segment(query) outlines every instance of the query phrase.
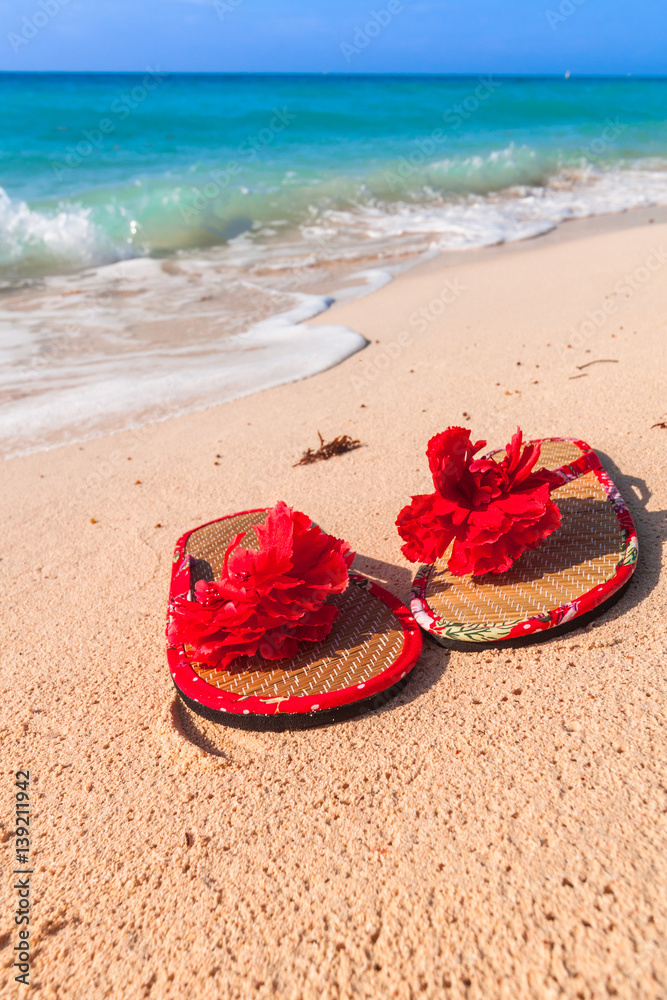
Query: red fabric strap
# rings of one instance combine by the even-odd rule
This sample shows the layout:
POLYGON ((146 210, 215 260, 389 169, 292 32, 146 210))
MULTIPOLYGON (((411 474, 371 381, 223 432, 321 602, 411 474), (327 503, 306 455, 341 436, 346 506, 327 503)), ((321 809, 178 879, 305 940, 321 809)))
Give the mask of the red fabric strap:
POLYGON ((564 465, 559 468, 552 471, 552 476, 558 476, 562 481, 554 485, 551 489, 556 489, 565 483, 573 480, 587 473, 592 470, 602 468, 602 463, 595 452, 590 451, 583 454, 580 458, 569 464, 564 465))

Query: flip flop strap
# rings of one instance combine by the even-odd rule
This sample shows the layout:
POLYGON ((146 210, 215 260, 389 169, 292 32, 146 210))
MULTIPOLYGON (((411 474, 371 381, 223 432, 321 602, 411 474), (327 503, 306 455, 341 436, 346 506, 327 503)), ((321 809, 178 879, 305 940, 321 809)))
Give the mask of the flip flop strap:
POLYGON ((602 468, 602 464, 595 451, 590 451, 583 454, 580 458, 569 464, 564 465, 555 470, 551 470, 551 474, 560 478, 563 481, 551 489, 555 489, 567 482, 569 482, 587 473, 592 470, 602 468))

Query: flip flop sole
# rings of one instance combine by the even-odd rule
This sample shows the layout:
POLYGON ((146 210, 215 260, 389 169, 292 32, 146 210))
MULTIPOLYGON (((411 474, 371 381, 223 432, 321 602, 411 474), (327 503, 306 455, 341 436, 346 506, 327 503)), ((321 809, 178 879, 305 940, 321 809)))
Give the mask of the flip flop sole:
POLYGON ((610 602, 629 581, 636 566, 638 551, 636 532, 628 507, 595 453, 585 442, 573 439, 541 439, 540 465, 552 470, 560 470, 565 482, 551 494, 561 513, 563 523, 537 550, 524 552, 508 572, 496 575, 456 577, 447 570, 448 553, 431 566, 421 566, 413 584, 411 609, 421 628, 442 645, 471 646, 524 639, 555 628, 560 632, 568 624, 582 618, 581 624, 610 602))
MULTIPOLYGON (((309 717, 314 724, 322 724, 332 712, 357 703, 357 707, 377 708, 377 697, 402 684, 420 656, 422 642, 420 631, 408 609, 392 595, 365 577, 350 573, 351 584, 344 593, 331 598, 340 611, 328 637, 320 643, 306 643, 296 658, 280 661, 266 661, 261 656, 239 658, 238 664, 222 671, 191 660, 185 647, 168 647, 168 661, 174 684, 186 703, 202 716, 235 725, 253 718, 276 716, 309 717)), ((197 581, 219 579, 225 551, 235 535, 265 521, 266 508, 233 515, 211 522, 183 535, 175 546, 170 599, 190 593, 197 581)), ((250 548, 254 541, 254 531, 243 542, 250 548)))

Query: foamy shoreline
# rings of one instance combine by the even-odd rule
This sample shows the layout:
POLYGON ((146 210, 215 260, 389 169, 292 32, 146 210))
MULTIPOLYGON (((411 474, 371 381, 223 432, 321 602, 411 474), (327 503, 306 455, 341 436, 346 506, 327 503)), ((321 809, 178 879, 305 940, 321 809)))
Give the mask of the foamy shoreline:
POLYGON ((328 310, 333 303, 368 294, 392 279, 392 272, 377 268, 350 271, 346 285, 330 295, 256 288, 268 299, 255 322, 239 332, 228 329, 216 314, 216 306, 224 311, 227 290, 212 262, 195 258, 175 262, 144 259, 122 262, 74 276, 50 279, 44 289, 21 292, 0 317, 10 337, 5 349, 4 386, 0 381, 0 398, 5 405, 0 416, 0 448, 8 458, 162 420, 313 375, 336 364, 367 345, 365 339, 354 331, 340 326, 313 329, 305 322, 328 310), (123 350, 122 338, 130 336, 133 342, 123 350), (38 345, 26 356, 32 340, 38 345), (76 306, 68 310, 62 299, 76 306))
MULTIPOLYGON (((25 324, 37 299, 30 323, 23 334, 12 331, 15 346, 22 335, 29 340, 48 324, 47 340, 35 340, 32 357, 19 362, 24 382, 16 382, 11 349, 5 351, 1 446, 5 459, 164 420, 307 377, 337 364, 367 345, 364 337, 350 327, 306 323, 330 307, 370 293, 407 269, 427 270, 458 262, 470 262, 522 247, 524 240, 491 247, 423 254, 389 265, 346 269, 338 274, 304 274, 282 290, 256 287, 264 295, 257 320, 241 334, 219 319, 229 293, 221 280, 214 260, 192 258, 166 262, 142 258, 52 280, 45 290, 25 290, 2 318, 8 329, 25 324), (127 327, 134 340, 131 350, 115 355, 113 345, 127 327), (183 323, 190 332, 191 342, 182 342, 183 323), (284 305, 271 313, 271 301, 284 305)), ((544 247, 563 241, 667 218, 667 206, 651 206, 622 213, 567 221, 534 238, 544 247)))

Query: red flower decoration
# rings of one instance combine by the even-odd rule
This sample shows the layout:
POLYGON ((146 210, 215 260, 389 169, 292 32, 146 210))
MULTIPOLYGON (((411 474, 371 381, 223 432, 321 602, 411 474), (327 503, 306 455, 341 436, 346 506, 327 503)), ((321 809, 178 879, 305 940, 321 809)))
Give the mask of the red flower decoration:
POLYGON ((268 513, 265 523, 254 527, 259 544, 257 551, 239 546, 246 533, 237 534, 227 549, 220 583, 200 581, 195 585, 196 601, 179 598, 174 602, 167 637, 172 644, 193 647, 192 659, 220 669, 226 668, 238 657, 259 654, 269 661, 295 656, 301 641, 319 642, 328 635, 338 614, 337 606, 325 603, 329 595, 342 593, 348 585, 348 570, 354 557, 348 544, 323 532, 305 515, 280 502, 268 513))
POLYGON ((487 444, 485 440, 471 444, 469 429, 451 427, 429 440, 427 454, 435 488, 434 494, 413 496, 412 502, 401 511, 396 522, 399 533, 406 543, 401 549, 408 559, 433 564, 454 542, 447 567, 454 575, 504 573, 525 550, 537 548, 561 523, 560 511, 550 499, 550 490, 563 483, 561 479, 544 469, 532 472, 540 453, 540 444, 522 446, 522 433, 519 428, 506 448, 506 456, 499 462, 492 458, 474 460, 474 455, 487 444))

